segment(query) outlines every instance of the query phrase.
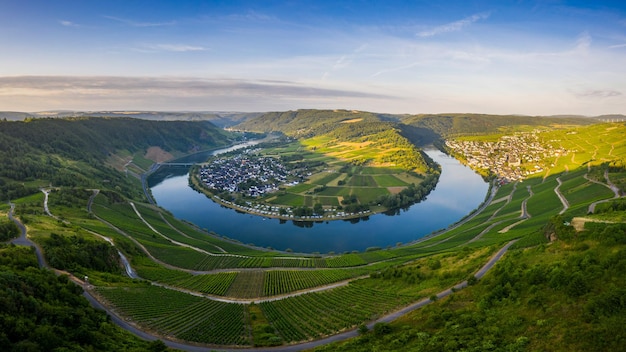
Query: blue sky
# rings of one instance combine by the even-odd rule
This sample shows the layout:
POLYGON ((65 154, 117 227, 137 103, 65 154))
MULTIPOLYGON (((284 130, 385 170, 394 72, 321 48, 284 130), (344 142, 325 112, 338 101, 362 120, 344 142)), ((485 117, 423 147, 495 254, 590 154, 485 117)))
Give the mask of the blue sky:
POLYGON ((626 113, 626 4, 622 1, 307 1, 164 1, 0 0, 0 110, 35 111, 62 109, 101 110, 278 111, 303 108, 350 109, 394 113, 429 113, 462 112, 540 115, 626 113))

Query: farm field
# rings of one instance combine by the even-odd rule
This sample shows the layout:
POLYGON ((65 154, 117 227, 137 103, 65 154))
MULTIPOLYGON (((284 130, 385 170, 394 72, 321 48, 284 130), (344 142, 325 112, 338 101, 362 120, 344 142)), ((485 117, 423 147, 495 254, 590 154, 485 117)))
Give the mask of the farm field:
POLYGON ((423 167, 398 162, 414 154, 422 158, 416 148, 406 141, 394 147, 397 143, 396 138, 374 142, 365 137, 368 141, 360 142, 341 142, 336 138, 324 135, 286 144, 273 145, 254 152, 259 156, 268 156, 285 164, 287 168, 296 169, 306 168, 308 172, 307 180, 293 181, 279 187, 279 190, 255 197, 245 197, 239 192, 230 192, 227 197, 236 199, 232 202, 215 198, 217 192, 202 184, 196 172, 191 173, 192 181, 196 188, 222 204, 246 212, 284 219, 296 218, 305 221, 343 219, 362 216, 362 212, 375 213, 386 210, 394 203, 384 201, 411 187, 419 190, 418 195, 412 190, 409 197, 413 202, 418 201, 432 188, 438 174, 435 165, 430 165, 428 174, 423 167), (431 178, 428 182, 424 182, 427 175, 431 178))

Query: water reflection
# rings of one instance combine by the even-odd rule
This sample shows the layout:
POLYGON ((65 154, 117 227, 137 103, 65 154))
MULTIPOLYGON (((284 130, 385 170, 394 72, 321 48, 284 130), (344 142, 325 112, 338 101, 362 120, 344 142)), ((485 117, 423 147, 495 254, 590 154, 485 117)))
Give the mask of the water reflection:
POLYGON ((190 221, 207 230, 247 243, 254 243, 259 246, 280 249, 290 248, 297 252, 342 252, 356 250, 362 251, 369 247, 380 247, 395 246, 397 242, 408 243, 439 229, 445 228, 462 218, 477 207, 484 199, 489 187, 480 176, 454 159, 437 150, 426 150, 427 154, 442 166, 442 173, 436 187, 425 200, 412 206, 362 218, 330 221, 308 222, 272 219, 246 214, 217 204, 188 186, 188 175, 175 175, 172 170, 166 171, 164 177, 151 182, 152 193, 158 204, 173 213, 176 217, 190 221), (295 226, 283 226, 289 221, 295 226))

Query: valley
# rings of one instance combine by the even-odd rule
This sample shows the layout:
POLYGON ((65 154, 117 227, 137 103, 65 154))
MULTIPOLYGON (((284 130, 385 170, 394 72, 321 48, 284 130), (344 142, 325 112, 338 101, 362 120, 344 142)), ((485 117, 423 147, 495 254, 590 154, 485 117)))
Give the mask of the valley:
MULTIPOLYGON (((596 124, 554 128, 549 125, 538 135, 543 147, 567 149, 568 155, 546 153, 541 161, 546 168, 521 180, 493 185, 486 203, 458 224, 413 243, 341 253, 293 253, 247 245, 181 220, 144 199, 140 180, 130 175, 118 178, 112 170, 106 183, 99 176, 71 181, 57 178, 48 195, 36 188, 52 183, 38 176, 24 184, 32 188, 19 189, 17 179, 3 173, 4 195, 12 194, 11 201, 0 205, 2 213, 15 212, 15 217, 26 226, 28 238, 40 246, 48 264, 77 278, 90 278, 86 289, 117 316, 173 347, 216 349, 281 346, 295 350, 314 348, 309 342, 349 331, 353 339, 317 348, 321 350, 360 350, 383 346, 399 350, 405 343, 434 349, 491 346, 496 349, 545 349, 548 342, 557 340, 573 350, 591 346, 592 334, 604 337, 601 349, 615 347, 625 308, 613 299, 625 290, 620 279, 624 266, 623 224, 619 219, 626 174, 622 164, 626 152, 624 124, 596 124), (386 316, 426 299, 429 305, 391 320, 386 316), (486 273, 480 270, 494 254, 505 247, 509 251, 486 273), (128 277, 117 251, 124 253, 137 277, 128 277), (575 217, 590 218, 581 232, 570 225, 575 217), (466 333, 467 326, 479 327, 481 338, 466 333), (540 327, 550 325, 552 337, 547 338, 540 327), (446 321, 452 321, 459 329, 447 326, 446 321)), ((338 170, 349 164, 352 177, 370 175, 380 188, 401 187, 390 180, 404 180, 403 172, 374 174, 373 170, 401 163, 382 152, 348 154, 356 145, 341 141, 359 129, 334 132, 329 126, 345 119, 351 127, 376 116, 364 114, 362 121, 346 111, 324 117, 324 112, 305 112, 319 117, 308 129, 291 113, 292 125, 280 132, 298 135, 299 146, 274 146, 300 152, 303 160, 325 159, 326 165, 337 165, 337 175, 316 186, 337 187, 342 179, 347 187, 364 187, 338 170), (329 144, 329 134, 335 134, 336 142, 329 144), (310 155, 297 149, 305 145, 310 155)), ((433 134, 416 134, 408 125, 369 121, 359 138, 385 133, 415 146, 433 134)), ((76 160, 90 166, 72 172, 95 172, 108 155, 76 160)), ((420 158, 409 170, 432 172, 437 169, 420 158)), ((49 154, 64 164, 69 154, 49 154)), ((0 250, 7 255, 16 250, 7 245, 0 250)), ((277 149, 262 149, 269 155, 277 155, 277 149)), ((303 198, 329 195, 295 194, 303 198)), ((260 119, 285 117, 271 114, 260 119)), ((538 160, 528 160, 533 169, 538 160)), ((40 145, 51 150, 60 146, 40 145)), ((442 142, 453 139, 441 135, 442 142)), ((494 139, 485 132, 484 140, 494 139)))

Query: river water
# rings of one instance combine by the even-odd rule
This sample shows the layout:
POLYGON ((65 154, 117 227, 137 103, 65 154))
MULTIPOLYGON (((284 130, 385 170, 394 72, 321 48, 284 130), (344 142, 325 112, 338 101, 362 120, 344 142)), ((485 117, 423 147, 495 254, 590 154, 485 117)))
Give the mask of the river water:
POLYGON ((177 218, 187 220, 206 230, 249 244, 281 250, 290 249, 296 252, 341 253, 354 250, 363 251, 370 247, 383 247, 394 246, 398 243, 405 244, 421 238, 433 232, 450 226, 478 207, 486 197, 488 185, 479 175, 453 158, 436 149, 424 150, 433 160, 442 166, 442 172, 438 184, 425 200, 393 215, 378 214, 352 221, 340 220, 312 223, 299 223, 291 221, 282 221, 243 213, 221 206, 188 186, 188 173, 184 170, 160 170, 161 174, 165 171, 167 176, 158 178, 150 185, 152 194, 158 205, 168 210, 177 218))

